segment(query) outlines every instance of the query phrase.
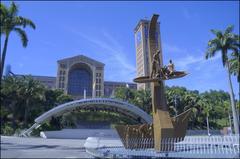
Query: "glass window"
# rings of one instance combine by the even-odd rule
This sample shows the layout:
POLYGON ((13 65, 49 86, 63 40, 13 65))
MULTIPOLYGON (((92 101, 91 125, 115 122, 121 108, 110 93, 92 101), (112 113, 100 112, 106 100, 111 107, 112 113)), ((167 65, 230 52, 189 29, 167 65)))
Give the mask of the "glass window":
POLYGON ((67 66, 64 64, 60 64, 61 69, 62 68, 65 68, 67 66))
POLYGON ((84 92, 84 89, 86 89, 86 95, 88 96, 92 96, 92 76, 90 72, 83 68, 78 68, 73 70, 72 69, 69 73, 68 86, 68 93, 72 95, 78 95, 83 96, 84 92))

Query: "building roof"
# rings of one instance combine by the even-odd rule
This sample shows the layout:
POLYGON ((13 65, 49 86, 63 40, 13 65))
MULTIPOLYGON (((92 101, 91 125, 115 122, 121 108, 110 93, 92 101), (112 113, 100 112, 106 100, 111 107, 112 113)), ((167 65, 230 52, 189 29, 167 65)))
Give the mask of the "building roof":
POLYGON ((31 76, 33 78, 43 78, 47 79, 45 78, 52 79, 56 79, 56 77, 52 76, 45 76, 41 75, 43 76, 38 75, 26 74, 17 74, 14 76, 18 77, 25 76, 31 76))
MULTIPOLYGON (((134 33, 138 31, 138 29, 142 23, 150 23, 150 20, 142 19, 138 22, 138 23, 134 29, 134 33)), ((160 23, 161 22, 157 22, 158 26, 160 23)))
POLYGON ((151 21, 144 19, 140 19, 140 20, 134 29, 134 32, 136 32, 141 24, 144 23, 149 23, 151 21))
POLYGON ((82 55, 79 55, 75 56, 62 59, 57 61, 58 63, 70 60, 76 59, 80 59, 90 61, 93 63, 97 64, 98 65, 104 66, 105 64, 101 62, 95 60, 86 56, 82 55))

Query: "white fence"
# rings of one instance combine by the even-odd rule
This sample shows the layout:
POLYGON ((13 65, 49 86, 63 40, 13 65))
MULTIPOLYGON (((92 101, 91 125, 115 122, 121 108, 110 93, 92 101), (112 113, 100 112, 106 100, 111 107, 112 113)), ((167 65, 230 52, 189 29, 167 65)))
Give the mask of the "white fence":
POLYGON ((129 140, 128 144, 132 145, 136 144, 140 144, 142 148, 128 149, 124 148, 124 147, 120 140, 115 140, 115 142, 110 142, 107 140, 99 138, 92 139, 86 141, 86 151, 96 157, 113 158, 117 157, 117 158, 146 157, 158 157, 169 158, 167 157, 176 158, 239 158, 239 135, 232 135, 230 136, 186 136, 184 139, 180 138, 167 138, 162 140, 162 151, 157 152, 152 148, 147 148, 151 145, 154 144, 152 139, 141 139, 143 140, 135 139, 129 140))

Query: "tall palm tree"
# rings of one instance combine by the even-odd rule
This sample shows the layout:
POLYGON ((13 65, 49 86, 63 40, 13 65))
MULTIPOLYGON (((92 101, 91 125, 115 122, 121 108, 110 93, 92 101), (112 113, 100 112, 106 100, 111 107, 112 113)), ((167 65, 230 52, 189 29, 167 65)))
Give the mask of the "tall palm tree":
POLYGON ((228 75, 228 80, 230 91, 230 96, 232 112, 233 116, 234 128, 236 134, 239 134, 239 121, 236 110, 235 106, 235 102, 232 84, 231 77, 230 69, 230 65, 228 55, 229 57, 228 52, 229 50, 233 51, 234 54, 239 54, 239 46, 240 48, 239 39, 239 35, 232 33, 233 29, 233 26, 231 25, 232 26, 228 26, 226 30, 224 32, 217 30, 211 30, 212 33, 216 35, 216 37, 208 42, 208 47, 206 53, 206 59, 210 58, 215 56, 217 52, 220 52, 222 56, 222 62, 224 67, 226 67, 228 75))
POLYGON ((0 5, 0 28, 1 26, 0 32, 0 36, 5 35, 4 48, 3 46, 2 56, 0 53, 0 83, 2 78, 3 73, 5 60, 6 56, 8 42, 10 33, 12 32, 16 32, 20 37, 22 42, 23 47, 26 47, 28 43, 28 38, 26 32, 22 29, 28 26, 34 29, 36 28, 35 24, 29 19, 25 18, 21 16, 18 16, 18 7, 13 1, 10 5, 10 6, 8 9, 2 2, 0 5))
POLYGON ((239 76, 240 67, 239 63, 240 59, 240 54, 238 51, 238 54, 234 53, 233 52, 229 60, 230 66, 230 73, 234 75, 234 76, 238 76, 237 77, 238 82, 240 82, 240 74, 239 76))

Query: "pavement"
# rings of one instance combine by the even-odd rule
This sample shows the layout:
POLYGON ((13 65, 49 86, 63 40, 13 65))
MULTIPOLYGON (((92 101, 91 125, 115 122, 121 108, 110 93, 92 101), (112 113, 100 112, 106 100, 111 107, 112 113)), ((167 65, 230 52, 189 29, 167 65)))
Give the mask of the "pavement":
POLYGON ((38 137, 34 138, 34 137, 25 138, 21 137, 5 136, 1 136, 1 158, 93 158, 93 157, 89 155, 86 151, 84 147, 85 139, 46 139, 38 137))

